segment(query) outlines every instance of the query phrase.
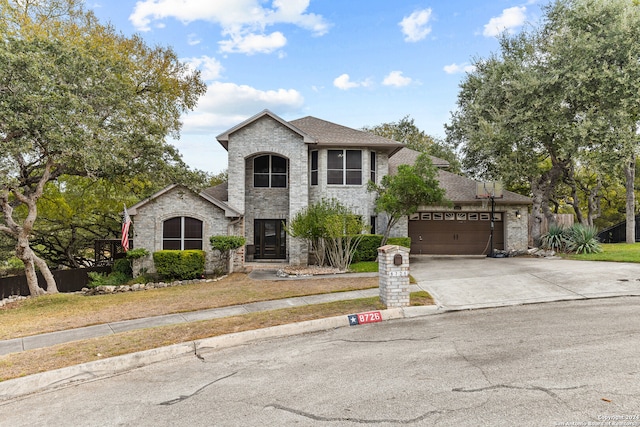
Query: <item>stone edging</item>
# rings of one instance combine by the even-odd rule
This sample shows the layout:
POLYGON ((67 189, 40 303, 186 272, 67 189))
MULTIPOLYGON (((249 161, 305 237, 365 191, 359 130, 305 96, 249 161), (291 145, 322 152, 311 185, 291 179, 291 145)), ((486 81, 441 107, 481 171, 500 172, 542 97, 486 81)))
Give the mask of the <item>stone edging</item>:
POLYGON ((141 284, 110 286, 98 286, 94 288, 83 288, 81 292, 85 295, 98 295, 118 293, 137 291, 156 289, 177 286, 191 284, 216 282, 228 276, 224 275, 213 279, 198 279, 167 282, 161 282, 141 284))

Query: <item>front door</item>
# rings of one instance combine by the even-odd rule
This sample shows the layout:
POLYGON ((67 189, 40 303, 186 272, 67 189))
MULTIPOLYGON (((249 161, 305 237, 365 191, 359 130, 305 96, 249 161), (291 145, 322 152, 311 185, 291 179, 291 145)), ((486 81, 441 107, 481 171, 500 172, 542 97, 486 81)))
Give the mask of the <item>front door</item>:
POLYGON ((254 222, 254 231, 255 259, 286 259, 286 238, 285 231, 283 226, 284 220, 280 219, 256 219, 254 222))

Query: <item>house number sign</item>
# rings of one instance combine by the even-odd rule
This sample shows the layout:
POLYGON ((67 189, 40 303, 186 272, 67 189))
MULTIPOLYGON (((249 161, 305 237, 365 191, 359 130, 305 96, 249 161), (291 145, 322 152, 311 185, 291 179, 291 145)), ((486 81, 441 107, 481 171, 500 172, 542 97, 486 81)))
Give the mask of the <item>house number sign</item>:
POLYGON ((381 311, 373 311, 369 312, 349 315, 348 318, 350 326, 352 326, 370 323, 381 322, 382 320, 381 311))
POLYGON ((389 276, 394 277, 408 277, 409 275, 409 271, 390 271, 386 274, 389 276))

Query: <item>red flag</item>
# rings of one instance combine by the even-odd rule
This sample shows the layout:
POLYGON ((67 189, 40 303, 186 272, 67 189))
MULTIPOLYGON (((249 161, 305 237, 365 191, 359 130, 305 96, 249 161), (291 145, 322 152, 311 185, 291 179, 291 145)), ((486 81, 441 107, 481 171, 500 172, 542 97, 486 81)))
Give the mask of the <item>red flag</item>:
POLYGON ((131 223, 131 219, 129 215, 125 204, 124 206, 124 211, 122 227, 122 231, 121 242, 124 252, 127 252, 129 249, 129 230, 131 223))

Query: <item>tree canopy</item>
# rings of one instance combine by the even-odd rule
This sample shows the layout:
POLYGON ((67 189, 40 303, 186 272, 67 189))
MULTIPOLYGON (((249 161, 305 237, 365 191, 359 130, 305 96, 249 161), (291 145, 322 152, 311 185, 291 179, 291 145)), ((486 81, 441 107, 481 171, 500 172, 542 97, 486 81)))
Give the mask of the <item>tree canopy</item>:
MULTIPOLYGON (((571 199, 575 211, 587 207, 590 215, 580 216, 587 223, 595 218, 605 176, 612 177, 616 171, 635 169, 633 164, 638 140, 637 130, 640 96, 640 7, 627 0, 558 0, 546 7, 541 26, 516 35, 504 34, 500 39, 500 52, 487 58, 474 60, 475 70, 463 80, 458 98, 458 106, 447 129, 447 139, 461 146, 465 168, 478 178, 503 180, 509 188, 528 188, 533 198, 533 237, 538 239, 543 215, 553 223, 552 206, 555 198, 571 199), (569 189, 567 195, 557 194, 562 184, 569 189), (578 197, 589 198, 583 204, 578 197)), ((634 209, 633 205, 627 207, 627 219, 633 221, 634 209)))
POLYGON ((370 181, 368 185, 368 190, 377 193, 376 202, 376 212, 380 213, 384 212, 388 218, 381 245, 385 244, 389 237, 391 229, 397 224, 400 219, 416 212, 420 206, 439 204, 444 201, 445 191, 440 187, 437 177, 437 170, 426 153, 422 153, 418 157, 414 165, 399 165, 397 174, 383 176, 379 185, 370 181))
POLYGON ((461 164, 453 146, 446 141, 440 140, 427 134, 415 125, 415 120, 407 115, 397 122, 392 122, 384 123, 370 127, 364 127, 363 130, 392 140, 404 143, 409 148, 420 152, 424 152, 432 156, 448 161, 450 165, 449 170, 454 173, 459 173, 461 170, 461 164))
POLYGON ((41 270, 47 282, 47 292, 57 292, 56 284, 45 262, 34 253, 30 245, 30 238, 37 216, 37 204, 48 183, 64 175, 95 178, 126 177, 152 171, 160 175, 183 162, 177 150, 166 141, 166 136, 179 136, 181 114, 195 107, 197 99, 207 90, 198 72, 181 63, 171 48, 149 47, 137 36, 126 38, 111 27, 100 24, 92 14, 82 9, 82 2, 74 0, 42 1, 0 1, 0 10, 6 19, 0 27, 0 187, 1 231, 16 240, 16 256, 23 261, 31 293, 36 295, 45 291, 36 284, 35 265, 41 270), (26 210, 23 216, 17 215, 17 206, 26 210))

